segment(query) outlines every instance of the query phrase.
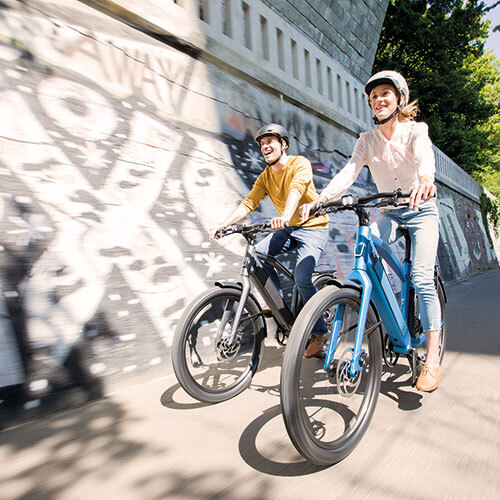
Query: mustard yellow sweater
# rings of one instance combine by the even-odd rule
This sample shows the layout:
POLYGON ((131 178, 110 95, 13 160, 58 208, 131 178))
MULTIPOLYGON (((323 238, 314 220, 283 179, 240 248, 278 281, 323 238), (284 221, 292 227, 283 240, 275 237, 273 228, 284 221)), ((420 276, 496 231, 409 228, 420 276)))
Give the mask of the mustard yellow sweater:
MULTIPOLYGON (((298 209, 303 204, 312 202, 317 196, 313 181, 312 168, 309 160, 302 156, 289 156, 286 166, 279 171, 275 171, 269 166, 262 172, 256 180, 248 196, 240 203, 250 211, 256 210, 261 200, 268 196, 281 216, 283 213, 288 195, 292 189, 296 189, 301 195, 298 205, 290 221, 290 226, 296 226, 300 225, 301 221, 298 209)), ((322 215, 307 222, 302 226, 306 228, 326 228, 328 225, 328 216, 322 215)))

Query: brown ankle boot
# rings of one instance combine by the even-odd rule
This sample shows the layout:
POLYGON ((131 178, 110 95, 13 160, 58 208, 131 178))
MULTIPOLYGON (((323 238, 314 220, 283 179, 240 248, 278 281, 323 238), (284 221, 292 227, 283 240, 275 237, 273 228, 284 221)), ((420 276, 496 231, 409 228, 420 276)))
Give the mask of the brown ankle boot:
POLYGON ((326 341, 326 335, 313 334, 309 344, 304 354, 304 358, 310 358, 320 353, 326 341))

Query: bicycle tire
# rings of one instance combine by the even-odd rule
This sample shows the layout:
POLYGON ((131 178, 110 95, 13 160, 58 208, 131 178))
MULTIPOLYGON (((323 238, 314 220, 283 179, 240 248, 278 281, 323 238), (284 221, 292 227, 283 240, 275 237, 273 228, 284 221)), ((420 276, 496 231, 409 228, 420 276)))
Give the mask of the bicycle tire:
POLYGON ((265 326, 260 307, 252 296, 247 299, 238 330, 239 340, 231 346, 227 346, 227 339, 231 331, 233 315, 241 297, 241 291, 233 288, 216 288, 204 292, 194 299, 182 315, 175 330, 172 348, 172 362, 175 374, 182 388, 192 397, 202 402, 215 403, 227 400, 241 393, 249 384, 258 367, 260 359, 262 342, 265 335, 265 326), (220 326, 222 323, 226 326, 221 330, 220 326), (224 311, 227 315, 223 321, 224 311))
POLYGON ((356 320, 360 305, 360 291, 345 288, 340 290, 335 287, 327 287, 318 292, 307 302, 293 326, 285 353, 280 383, 282 412, 287 431, 294 446, 304 458, 318 465, 330 465, 344 459, 357 446, 367 429, 376 406, 380 387, 382 364, 381 326, 377 324, 377 317, 371 305, 369 309, 366 328, 370 333, 365 336, 363 347, 367 355, 362 372, 353 383, 356 392, 348 394, 349 390, 345 375, 348 371, 350 352, 348 347, 354 339, 356 320), (343 328, 335 353, 336 366, 335 377, 323 369, 323 360, 307 359, 303 357, 311 330, 320 314, 324 314, 325 310, 331 311, 340 305, 344 305, 343 328), (352 411, 358 405, 357 414, 352 411))
POLYGON ((441 313, 442 323, 441 327, 439 348, 440 350, 440 362, 441 364, 446 350, 447 333, 446 324, 446 303, 444 290, 442 285, 439 281, 437 287, 438 296, 441 308, 441 313))

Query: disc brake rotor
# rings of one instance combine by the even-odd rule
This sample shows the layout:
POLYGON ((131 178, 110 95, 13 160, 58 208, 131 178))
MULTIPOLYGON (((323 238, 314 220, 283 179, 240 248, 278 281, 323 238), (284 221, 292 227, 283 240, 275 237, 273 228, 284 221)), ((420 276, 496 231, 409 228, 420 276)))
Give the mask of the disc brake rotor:
POLYGON ((229 328, 227 327, 222 331, 218 333, 215 342, 215 348, 218 360, 220 361, 227 360, 235 356, 238 352, 241 346, 242 334, 239 332, 236 333, 233 343, 229 342, 231 330, 230 325, 229 328))
POLYGON ((355 377, 351 377, 349 372, 351 368, 353 348, 347 348, 340 357, 338 361, 336 373, 336 380, 339 393, 345 397, 350 397, 355 393, 361 382, 361 372, 358 372, 355 377))

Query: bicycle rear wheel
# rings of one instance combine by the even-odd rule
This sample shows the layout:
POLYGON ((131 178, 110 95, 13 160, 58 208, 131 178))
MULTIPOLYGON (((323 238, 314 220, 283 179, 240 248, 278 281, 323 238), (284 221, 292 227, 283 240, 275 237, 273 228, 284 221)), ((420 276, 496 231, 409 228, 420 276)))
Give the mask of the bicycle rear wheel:
POLYGON ((327 465, 338 462, 347 456, 359 442, 367 429, 375 408, 380 387, 382 359, 381 330, 375 313, 370 306, 362 347, 364 351, 363 370, 354 378, 349 377, 349 373, 360 306, 359 292, 351 289, 340 289, 326 287, 313 296, 303 308, 292 329, 285 353, 281 379, 281 397, 282 411, 287 431, 296 449, 307 459, 319 465, 327 465), (334 357, 325 371, 324 360, 303 358, 309 336, 319 316, 325 314, 342 322, 334 357))
POLYGON ((179 320, 174 336, 172 351, 172 359, 174 371, 180 384, 186 392, 196 399, 204 402, 215 403, 227 400, 242 392, 250 383, 259 363, 262 343, 265 333, 265 327, 260 309, 250 296, 246 302, 234 340, 229 342, 236 312, 242 294, 239 290, 230 288, 216 288, 203 293, 194 300, 179 320))

